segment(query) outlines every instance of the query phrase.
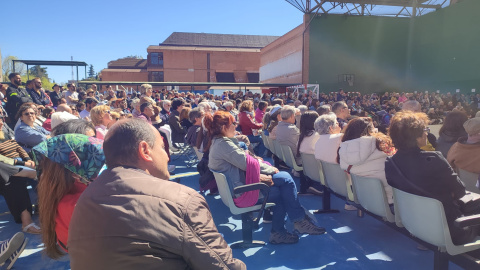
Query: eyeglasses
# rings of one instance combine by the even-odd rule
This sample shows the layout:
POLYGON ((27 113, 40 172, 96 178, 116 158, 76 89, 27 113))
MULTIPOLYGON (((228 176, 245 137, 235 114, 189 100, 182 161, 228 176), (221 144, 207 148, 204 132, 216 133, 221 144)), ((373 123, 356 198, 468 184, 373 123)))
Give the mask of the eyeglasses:
POLYGON ((108 110, 103 112, 106 112, 104 113, 110 114, 110 111, 108 110))
POLYGON ((117 121, 121 118, 116 118, 116 122, 117 121))
POLYGON ((425 131, 428 133, 430 133, 430 128, 429 127, 425 127, 424 130, 425 131))
POLYGON ((33 115, 36 115, 36 113, 32 112, 28 112, 23 114, 25 116, 33 115))

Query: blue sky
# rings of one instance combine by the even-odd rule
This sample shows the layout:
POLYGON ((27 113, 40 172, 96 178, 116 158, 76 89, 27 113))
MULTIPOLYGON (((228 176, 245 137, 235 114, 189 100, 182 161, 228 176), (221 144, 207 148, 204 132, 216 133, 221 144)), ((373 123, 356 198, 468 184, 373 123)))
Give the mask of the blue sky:
MULTIPOLYGON (((55 0, 26 0, 21 2, 13 1, 1 1, 3 32, 0 39, 0 49, 3 57, 10 55, 16 56, 20 59, 37 60, 59 60, 68 61, 72 55, 75 61, 83 61, 94 66, 96 73, 106 67, 109 61, 131 55, 139 55, 146 58, 148 46, 163 42, 173 32, 196 32, 230 34, 275 35, 281 36, 302 23, 303 14, 284 0, 214 0, 200 1, 188 0, 180 1, 152 0, 118 1, 106 0, 61 1, 55 0)), ((71 78, 71 68, 49 66, 47 70, 50 77, 57 82, 65 82, 71 78)), ((84 76, 84 68, 79 68, 80 79, 84 76)))

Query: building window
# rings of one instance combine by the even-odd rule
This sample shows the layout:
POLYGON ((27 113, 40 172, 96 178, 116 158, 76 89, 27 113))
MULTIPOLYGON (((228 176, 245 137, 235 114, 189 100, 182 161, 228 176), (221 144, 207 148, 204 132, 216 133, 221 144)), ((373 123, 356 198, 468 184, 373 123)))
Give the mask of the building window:
POLYGON ((163 52, 158 52, 160 53, 150 53, 150 64, 154 66, 163 66, 163 52))
POLYGON ((216 81, 219 82, 230 82, 234 83, 236 82, 235 80, 234 73, 220 72, 216 72, 216 81))
POLYGON ((247 73, 248 84, 249 83, 259 83, 259 73, 247 73))
POLYGON ((150 81, 153 82, 164 82, 164 72, 162 71, 158 72, 150 72, 150 81))

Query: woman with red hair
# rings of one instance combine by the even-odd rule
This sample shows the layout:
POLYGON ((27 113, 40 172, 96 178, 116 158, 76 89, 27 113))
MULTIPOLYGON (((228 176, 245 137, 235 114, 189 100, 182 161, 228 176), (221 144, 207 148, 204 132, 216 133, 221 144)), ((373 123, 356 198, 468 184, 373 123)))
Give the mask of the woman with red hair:
MULTIPOLYGON (((295 232, 302 234, 321 234, 325 233, 325 229, 317 226, 313 222, 306 214, 297 197, 297 189, 295 183, 289 173, 285 172, 279 172, 278 169, 250 155, 238 146, 238 142, 235 136, 236 123, 233 116, 227 112, 219 111, 212 116, 206 115, 204 121, 205 125, 208 129, 211 140, 207 146, 210 150, 209 162, 208 165, 210 169, 225 174, 227 180, 232 193, 235 187, 248 183, 263 182, 270 186, 268 201, 276 204, 273 210, 272 228, 269 240, 271 244, 290 244, 298 242, 299 238, 297 234, 288 232, 285 227, 285 217, 287 214, 294 223, 295 232)), ((237 206, 245 196, 244 194, 241 195, 234 195, 237 206)), ((253 204, 257 203, 256 199, 253 204)))

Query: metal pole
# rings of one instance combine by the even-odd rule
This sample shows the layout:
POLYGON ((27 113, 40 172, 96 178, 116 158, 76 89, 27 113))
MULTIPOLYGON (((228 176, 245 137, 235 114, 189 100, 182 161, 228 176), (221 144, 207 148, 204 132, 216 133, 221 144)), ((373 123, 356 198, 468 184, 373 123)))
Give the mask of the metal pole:
POLYGON ((27 80, 29 80, 29 67, 28 69, 29 65, 27 63, 27 80))
POLYGON ((14 74, 15 72, 15 60, 12 60, 13 72, 14 74))
POLYGON ((78 75, 79 77, 78 70, 78 65, 76 65, 76 71, 77 75, 76 73, 77 77, 77 82, 76 83, 78 84, 79 79, 78 75))

